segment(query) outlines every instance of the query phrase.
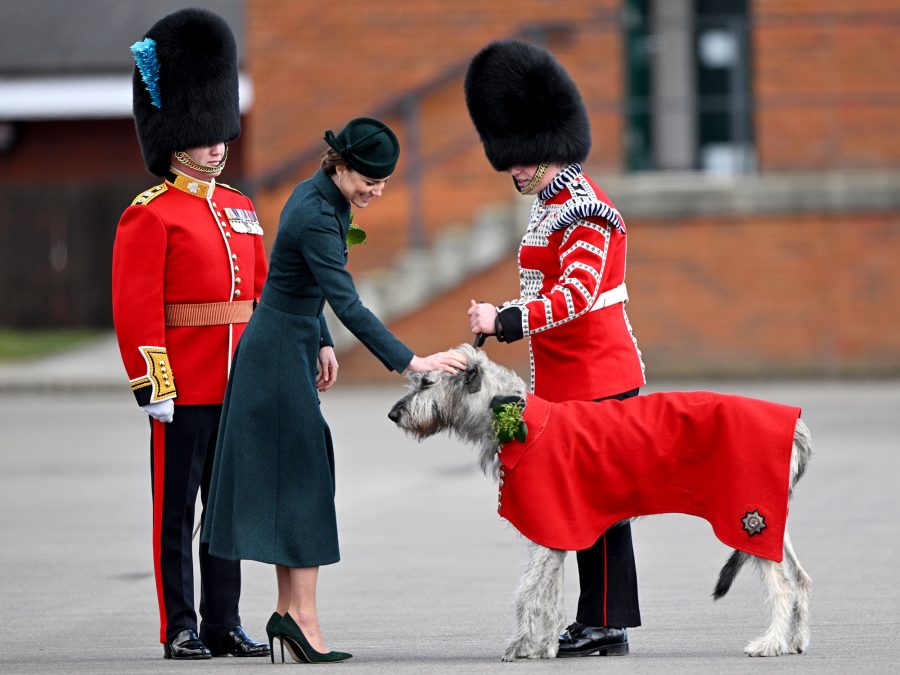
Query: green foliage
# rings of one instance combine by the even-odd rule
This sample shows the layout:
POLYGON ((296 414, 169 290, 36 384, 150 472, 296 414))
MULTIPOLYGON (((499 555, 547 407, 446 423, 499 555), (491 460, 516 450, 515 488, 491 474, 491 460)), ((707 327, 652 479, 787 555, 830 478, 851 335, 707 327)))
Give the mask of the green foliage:
POLYGON ((15 361, 41 357, 77 346, 99 336, 101 331, 89 329, 33 330, 24 330, 4 328, 0 330, 0 361, 15 361))
POLYGON ((358 224, 354 223, 354 217, 351 210, 350 219, 350 226, 347 235, 347 245, 348 249, 357 244, 364 244, 366 241, 366 232, 358 224))
POLYGON ((524 410, 524 403, 503 403, 492 408, 492 412, 494 417, 494 431, 498 441, 502 444, 514 439, 520 442, 525 442, 527 434, 527 427, 522 418, 524 410))

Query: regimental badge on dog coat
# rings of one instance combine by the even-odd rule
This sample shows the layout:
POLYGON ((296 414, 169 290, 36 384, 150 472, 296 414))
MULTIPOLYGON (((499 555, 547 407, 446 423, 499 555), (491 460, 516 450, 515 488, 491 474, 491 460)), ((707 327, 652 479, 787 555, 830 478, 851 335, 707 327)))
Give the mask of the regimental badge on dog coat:
POLYGON ((551 403, 528 394, 523 418, 529 431, 525 442, 510 441, 502 445, 500 457, 504 474, 498 512, 528 538, 544 546, 566 551, 589 548, 605 530, 625 518, 664 513, 683 513, 707 519, 719 539, 727 546, 780 563, 788 508, 790 463, 795 425, 801 411, 797 408, 750 398, 706 392, 655 393, 619 401, 551 403))

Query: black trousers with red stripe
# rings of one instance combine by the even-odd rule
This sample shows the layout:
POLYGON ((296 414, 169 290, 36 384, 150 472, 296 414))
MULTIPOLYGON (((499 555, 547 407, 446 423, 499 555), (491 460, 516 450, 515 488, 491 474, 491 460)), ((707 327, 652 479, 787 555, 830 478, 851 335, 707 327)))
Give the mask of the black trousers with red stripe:
MULTIPOLYGON (((637 585, 637 580, 630 523, 608 529, 591 548, 576 552, 580 589, 576 620, 580 623, 591 626, 622 627, 633 627, 641 625, 637 585)), ((639 388, 624 393, 606 398, 623 400, 639 394, 639 388)))
MULTIPOLYGON (((211 476, 221 405, 176 406, 173 423, 165 424, 151 419, 151 477, 153 501, 153 544, 154 566, 161 624, 160 642, 169 642, 184 629, 197 630, 197 616, 194 609, 194 590, 192 544, 196 498, 199 490, 202 503, 205 507, 211 476)), ((208 545, 200 543, 199 547, 201 639, 214 639, 225 635, 240 623, 238 609, 241 580, 240 562, 217 558, 209 554, 208 545)))

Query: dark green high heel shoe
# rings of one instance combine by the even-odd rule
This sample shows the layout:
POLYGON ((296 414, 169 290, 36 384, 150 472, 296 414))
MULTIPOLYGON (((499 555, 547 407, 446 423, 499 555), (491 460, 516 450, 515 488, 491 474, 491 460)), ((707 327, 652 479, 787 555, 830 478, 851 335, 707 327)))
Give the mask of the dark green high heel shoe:
POLYGON ((321 653, 312 648, 302 631, 290 614, 286 613, 282 618, 278 637, 281 639, 282 647, 287 644, 288 652, 295 661, 309 663, 328 663, 341 661, 351 658, 352 654, 336 651, 330 651, 326 653, 321 653))
MULTIPOLYGON (((275 638, 280 638, 280 632, 283 619, 282 615, 278 614, 277 612, 273 612, 265 627, 269 642, 271 662, 274 664, 274 650, 273 645, 275 638)), ((281 644, 282 662, 284 662, 284 652, 283 641, 281 644)))

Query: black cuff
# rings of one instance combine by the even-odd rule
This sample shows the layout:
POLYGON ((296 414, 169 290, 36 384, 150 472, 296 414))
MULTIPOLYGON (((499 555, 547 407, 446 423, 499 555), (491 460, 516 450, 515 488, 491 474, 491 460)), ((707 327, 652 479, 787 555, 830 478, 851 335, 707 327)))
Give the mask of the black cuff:
POLYGON ((509 306, 498 312, 495 324, 497 341, 510 343, 522 339, 524 336, 522 328, 522 313, 521 308, 514 306, 509 306))
POLYGON ((132 390, 138 405, 142 407, 150 403, 152 398, 153 388, 150 382, 148 380, 145 384, 141 383, 137 387, 133 387, 132 390))

